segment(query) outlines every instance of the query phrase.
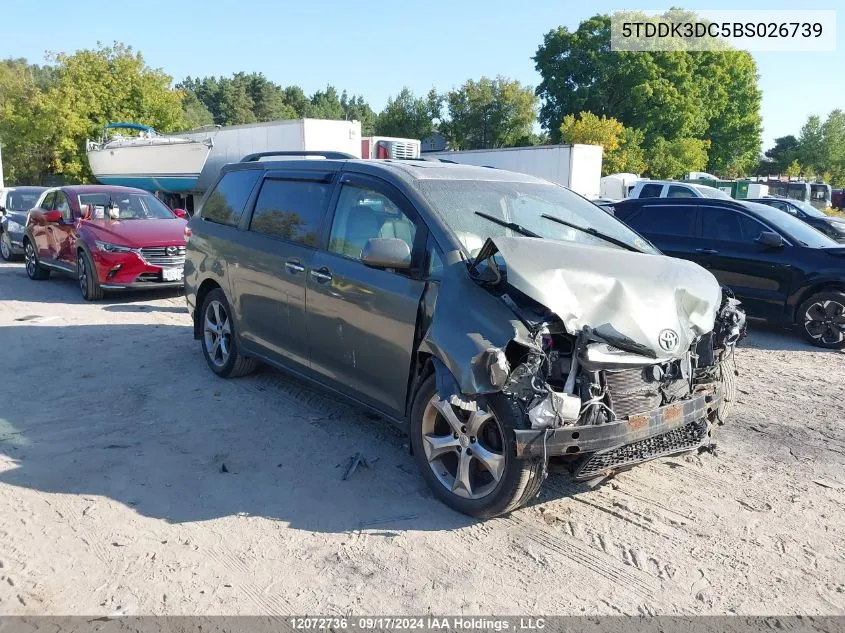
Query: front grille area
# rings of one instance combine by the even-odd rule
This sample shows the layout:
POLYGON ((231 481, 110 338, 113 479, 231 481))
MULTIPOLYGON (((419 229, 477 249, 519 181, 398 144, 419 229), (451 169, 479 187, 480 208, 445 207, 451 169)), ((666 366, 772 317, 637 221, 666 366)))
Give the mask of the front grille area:
POLYGON ((708 424, 706 419, 702 419, 664 433, 620 447, 595 453, 586 460, 575 474, 575 479, 582 480, 590 479, 608 470, 614 469, 635 464, 659 457, 666 456, 693 449, 700 445, 706 437, 708 432, 708 424))
POLYGON ((646 381, 643 368, 632 368, 620 370, 605 370, 605 378, 611 401, 611 407, 619 420, 634 414, 644 413, 652 410, 662 405, 662 399, 659 389, 659 383, 646 381))
POLYGON ((147 247, 140 249, 140 253, 143 259, 150 265, 166 267, 176 267, 183 266, 185 261, 185 254, 186 250, 184 245, 172 247, 147 247), (177 253, 168 255, 168 249, 177 248, 177 253))

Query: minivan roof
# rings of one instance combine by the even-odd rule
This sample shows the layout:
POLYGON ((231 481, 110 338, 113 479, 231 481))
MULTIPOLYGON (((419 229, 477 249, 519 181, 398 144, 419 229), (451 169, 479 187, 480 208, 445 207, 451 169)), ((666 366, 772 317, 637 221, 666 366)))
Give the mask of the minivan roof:
POLYGON ((469 180, 499 182, 518 182, 548 184, 547 181, 526 174, 493 168, 429 160, 365 159, 305 159, 292 158, 280 160, 266 160, 226 164, 221 171, 230 171, 238 169, 255 169, 258 165, 263 171, 280 170, 316 170, 327 169, 333 171, 341 171, 353 165, 355 171, 376 175, 380 173, 389 172, 407 181, 443 179, 448 180, 469 180))

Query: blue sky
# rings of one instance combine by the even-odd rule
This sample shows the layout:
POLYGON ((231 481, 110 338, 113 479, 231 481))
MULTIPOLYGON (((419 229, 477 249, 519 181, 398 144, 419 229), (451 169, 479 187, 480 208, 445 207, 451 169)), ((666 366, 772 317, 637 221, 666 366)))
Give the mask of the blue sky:
MULTIPOLYGON (((142 52, 149 65, 162 68, 178 81, 186 76, 226 75, 239 71, 258 71, 281 85, 298 84, 309 94, 330 84, 364 95, 376 112, 405 85, 420 95, 433 87, 445 91, 471 78, 502 75, 536 86, 540 79, 531 59, 546 32, 562 24, 574 30, 580 21, 596 13, 624 9, 659 10, 675 5, 688 9, 836 9, 838 2, 829 0, 812 4, 774 0, 744 3, 713 1, 692 5, 673 0, 661 6, 653 2, 624 3, 600 0, 588 4, 547 0, 425 0, 370 0, 346 1, 252 0, 248 2, 209 0, 152 0, 125 8, 119 3, 97 0, 8 2, 0 10, 5 27, 0 43, 0 57, 22 57, 41 63, 46 50, 68 52, 118 40, 142 52)), ((809 114, 825 115, 832 109, 845 106, 845 83, 840 76, 845 63, 844 43, 833 53, 756 53, 763 93, 764 150, 776 136, 797 132, 809 114)), ((837 32, 841 32, 843 9, 837 17, 837 32)))

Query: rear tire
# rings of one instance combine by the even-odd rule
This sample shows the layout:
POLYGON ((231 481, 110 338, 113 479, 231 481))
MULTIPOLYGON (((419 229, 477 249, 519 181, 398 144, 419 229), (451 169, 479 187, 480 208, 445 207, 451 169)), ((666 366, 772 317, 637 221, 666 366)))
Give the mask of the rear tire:
POLYGON ((10 262, 18 258, 13 253, 11 239, 7 231, 3 231, 0 235, 0 256, 5 261, 10 262))
POLYGON ((198 316, 200 323, 201 340, 204 356, 209 367, 214 373, 223 378, 232 378, 246 375, 254 371, 257 366, 257 361, 242 354, 237 346, 236 327, 231 308, 223 292, 219 287, 208 293, 203 302, 202 308, 198 316))
POLYGON ((479 400, 476 420, 485 419, 480 423, 474 422, 473 415, 440 400, 436 392, 436 379, 432 374, 420 385, 413 402, 410 423, 411 441, 415 459, 423 477, 436 497, 454 510, 473 517, 485 519, 506 514, 524 505, 537 495, 543 480, 543 459, 521 459, 516 457, 513 428, 527 428, 525 417, 515 404, 500 393, 490 394, 479 400), (466 477, 460 475, 464 459, 466 477), (449 421, 449 410, 456 416, 449 421), (484 464, 495 464, 493 470, 484 464), (463 485, 463 481, 471 483, 469 487, 463 485))
POLYGON ((813 345, 819 347, 827 349, 845 349, 845 292, 837 291, 819 292, 812 296, 801 305, 796 316, 796 321, 804 338, 813 345))
POLYGON ((100 300, 104 297, 104 292, 99 282, 96 269, 86 251, 79 250, 77 260, 77 277, 81 293, 84 299, 88 301, 95 301, 100 300))
POLYGON ((37 255, 34 247, 30 241, 26 240, 24 245, 25 255, 25 263, 26 271, 31 280, 47 280, 50 276, 50 270, 42 266, 38 261, 37 255))

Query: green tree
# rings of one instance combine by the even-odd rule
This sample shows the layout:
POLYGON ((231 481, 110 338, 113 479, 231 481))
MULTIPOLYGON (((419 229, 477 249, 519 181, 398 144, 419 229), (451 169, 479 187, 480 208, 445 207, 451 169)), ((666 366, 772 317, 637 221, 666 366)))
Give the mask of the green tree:
POLYGON ((356 120, 361 123, 361 132, 362 136, 371 136, 374 134, 377 118, 375 113, 361 95, 348 96, 344 90, 340 99, 340 103, 344 113, 342 118, 349 121, 356 120))
POLYGON ((823 141, 821 163, 817 173, 820 178, 836 186, 845 181, 845 112, 839 109, 834 109, 828 116, 822 126, 823 141))
POLYGON ((213 124, 214 122, 213 116, 206 106, 199 100, 195 94, 191 92, 183 91, 183 116, 186 129, 193 129, 213 124))
POLYGON ((560 130, 562 142, 570 144, 579 143, 601 145, 603 149, 602 171, 604 175, 623 172, 641 173, 645 168, 645 152, 641 146, 644 136, 643 132, 634 128, 627 128, 620 122, 613 118, 604 116, 599 117, 589 112, 581 112, 578 118, 571 115, 565 116, 560 130))
POLYGON ((423 139, 427 137, 434 131, 436 123, 440 121, 444 98, 433 89, 424 97, 417 97, 405 86, 395 98, 389 98, 387 104, 378 116, 375 128, 378 135, 404 138, 423 139))
POLYGON ((7 183, 41 185, 53 170, 56 160, 55 148, 60 131, 55 129, 45 113, 46 103, 43 90, 49 88, 49 81, 42 84, 31 66, 24 59, 11 59, 0 62, 0 146, 2 146, 4 170, 7 183))
POLYGON ((700 171, 707 165, 709 141, 692 138, 679 138, 668 140, 658 136, 646 152, 646 161, 648 165, 648 172, 651 177, 663 179, 668 178, 679 178, 689 171, 700 171))
POLYGON ((634 128, 625 128, 622 134, 619 148, 608 154, 603 161, 603 174, 628 173, 641 174, 647 169, 646 152, 642 145, 644 140, 644 134, 641 130, 634 128))
POLYGON ((478 149, 530 145, 533 139, 532 128, 535 121, 537 99, 532 88, 500 76, 492 80, 484 76, 478 81, 469 80, 458 89, 450 91, 446 97, 449 119, 441 127, 451 146, 457 149, 478 149))
POLYGON ((311 118, 341 120, 344 118, 344 109, 341 103, 339 94, 334 86, 328 85, 325 91, 316 91, 310 100, 310 106, 307 112, 307 116, 311 118))
POLYGON ((280 87, 266 79, 262 73, 254 73, 247 75, 243 73, 238 73, 233 77, 234 81, 244 83, 253 105, 252 111, 256 121, 262 122, 293 119, 298 118, 295 110, 285 102, 283 93, 280 87))
POLYGON ((711 142, 710 155, 713 169, 721 169, 728 165, 754 165, 759 151, 761 128, 759 111, 760 97, 755 63, 749 53, 742 51, 690 52, 681 50, 632 52, 610 51, 610 16, 596 15, 581 23, 574 32, 562 26, 547 33, 534 58, 536 68, 543 78, 536 92, 542 99, 540 121, 555 143, 560 141, 560 125, 567 114, 584 111, 615 118, 626 126, 643 130, 645 147, 652 147, 659 139, 697 139, 711 142))
POLYGON ((775 174, 784 172, 787 166, 791 164, 796 158, 799 148, 799 140, 793 135, 789 135, 775 138, 773 147, 765 152, 765 157, 771 161, 771 164, 767 166, 771 173, 775 174))
MULTIPOLYGON (((71 54, 59 54, 49 57, 54 66, 47 74, 46 88, 40 91, 34 74, 27 90, 29 95, 29 114, 33 120, 13 143, 32 144, 42 161, 32 168, 21 166, 33 179, 45 177, 44 169, 73 180, 91 180, 91 175, 85 152, 86 139, 97 138, 105 122, 131 121, 149 125, 164 133, 183 128, 183 93, 171 87, 172 78, 161 70, 149 68, 140 54, 119 43, 109 47, 99 45, 95 50, 81 50, 71 54)), ((14 108, 19 114, 25 110, 14 108)))
POLYGON ((783 175, 790 177, 798 177, 802 173, 802 169, 797 160, 792 160, 782 171, 783 175))
POLYGON ((284 103, 293 109, 299 119, 307 116, 311 103, 309 99, 305 94, 301 87, 292 85, 285 88, 282 92, 282 96, 284 103))
POLYGON ((606 153, 619 149, 625 128, 623 124, 614 118, 603 115, 599 117, 592 113, 582 111, 577 118, 573 115, 566 115, 560 127, 561 140, 565 143, 572 144, 584 144, 601 145, 606 153))
POLYGON ((824 161, 823 157, 825 152, 824 141, 824 134, 820 117, 816 115, 811 115, 801 129, 799 136, 799 145, 796 158, 801 165, 810 172, 819 172, 824 171, 824 161))

